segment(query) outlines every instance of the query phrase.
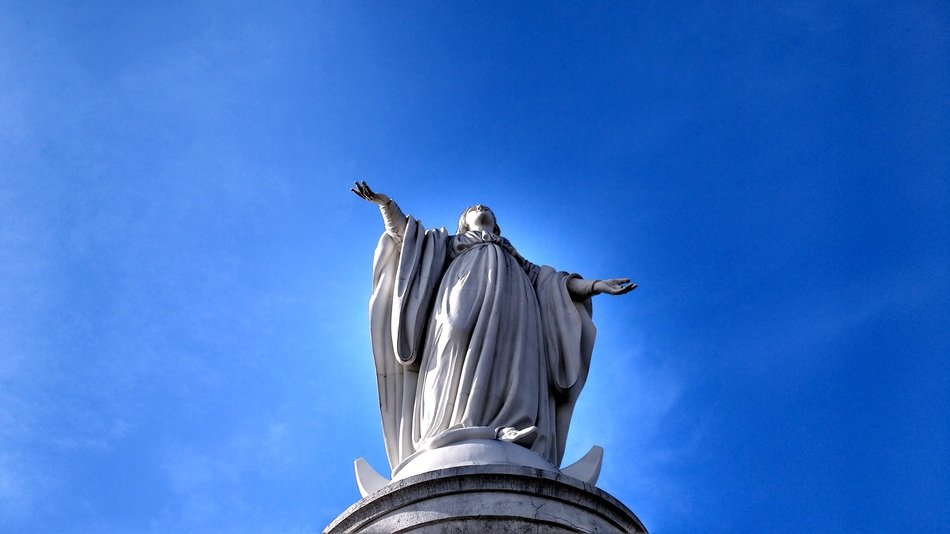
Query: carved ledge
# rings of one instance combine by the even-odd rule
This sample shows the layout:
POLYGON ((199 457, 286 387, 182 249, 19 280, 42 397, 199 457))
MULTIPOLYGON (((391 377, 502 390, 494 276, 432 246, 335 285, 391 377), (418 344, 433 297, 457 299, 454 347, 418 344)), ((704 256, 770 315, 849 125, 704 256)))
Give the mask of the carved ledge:
POLYGON ((545 470, 514 466, 482 465, 449 468, 425 473, 394 481, 353 505, 325 528, 324 533, 467 532, 646 532, 642 522, 625 506, 606 492, 568 476, 545 470))

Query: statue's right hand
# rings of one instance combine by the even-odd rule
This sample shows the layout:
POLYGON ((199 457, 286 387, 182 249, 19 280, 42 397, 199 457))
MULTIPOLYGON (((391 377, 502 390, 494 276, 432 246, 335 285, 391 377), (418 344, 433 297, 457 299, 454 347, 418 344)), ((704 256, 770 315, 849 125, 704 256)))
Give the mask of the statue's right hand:
POLYGON ((356 187, 350 190, 363 199, 381 206, 390 202, 390 198, 384 194, 375 192, 369 187, 365 181, 354 182, 356 187))

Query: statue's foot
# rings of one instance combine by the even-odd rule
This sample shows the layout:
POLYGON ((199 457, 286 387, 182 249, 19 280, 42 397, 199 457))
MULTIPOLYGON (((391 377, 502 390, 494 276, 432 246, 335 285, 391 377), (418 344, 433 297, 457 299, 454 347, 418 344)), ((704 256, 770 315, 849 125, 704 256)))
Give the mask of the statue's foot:
POLYGON ((537 437, 537 426, 531 426, 520 430, 510 427, 499 428, 497 431, 497 440, 514 443, 526 447, 530 448, 537 437))

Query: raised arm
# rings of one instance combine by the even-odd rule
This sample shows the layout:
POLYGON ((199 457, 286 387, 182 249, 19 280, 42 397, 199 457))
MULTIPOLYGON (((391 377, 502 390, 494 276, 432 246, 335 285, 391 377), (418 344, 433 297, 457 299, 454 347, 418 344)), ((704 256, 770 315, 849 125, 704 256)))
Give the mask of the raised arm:
POLYGON ((396 203, 385 194, 375 192, 369 187, 365 181, 355 182, 355 187, 351 189, 356 195, 368 201, 378 205, 383 219, 386 233, 398 241, 402 240, 407 221, 407 218, 396 203))
POLYGON ((568 282, 568 290, 574 300, 582 300, 600 294, 604 293, 612 295, 620 295, 628 293, 638 287, 637 284, 631 283, 629 279, 623 278, 619 278, 603 280, 587 280, 579 278, 571 278, 568 282))

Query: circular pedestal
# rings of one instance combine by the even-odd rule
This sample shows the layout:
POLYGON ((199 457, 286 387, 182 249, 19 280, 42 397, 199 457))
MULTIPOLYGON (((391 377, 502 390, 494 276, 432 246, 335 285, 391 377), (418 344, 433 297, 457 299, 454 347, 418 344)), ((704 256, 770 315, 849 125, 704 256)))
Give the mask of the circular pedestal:
POLYGON ((514 444, 493 439, 477 439, 452 443, 438 448, 421 451, 412 455, 393 470, 393 481, 404 479, 427 472, 445 468, 481 465, 511 465, 522 466, 560 473, 557 468, 537 454, 523 447, 514 444))
POLYGON ((615 498, 593 486, 564 475, 542 469, 505 465, 476 465, 450 468, 428 472, 394 481, 377 492, 357 502, 331 523, 323 532, 330 533, 365 532, 370 533, 416 532, 421 533, 466 532, 480 533, 527 532, 559 533, 564 532, 646 532, 645 527, 634 514, 615 498))

